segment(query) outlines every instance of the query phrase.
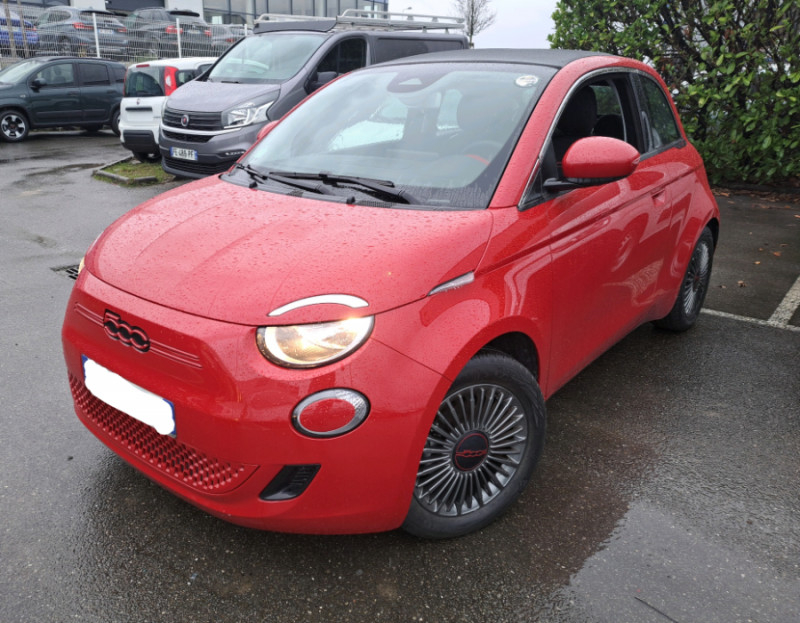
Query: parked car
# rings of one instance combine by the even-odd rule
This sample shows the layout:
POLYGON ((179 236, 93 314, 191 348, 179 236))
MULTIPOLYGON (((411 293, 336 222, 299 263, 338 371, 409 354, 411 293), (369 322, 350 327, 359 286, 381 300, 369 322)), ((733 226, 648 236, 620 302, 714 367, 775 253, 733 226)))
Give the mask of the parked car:
POLYGON ((32 129, 63 127, 77 127, 96 132, 107 124, 118 135, 119 106, 122 95, 125 66, 117 62, 101 59, 60 57, 36 57, 11 65, 0 72, 0 139, 10 143, 24 140, 32 129))
POLYGON ((183 177, 197 178, 226 171, 253 143, 259 130, 268 122, 279 118, 310 93, 335 77, 367 65, 421 53, 467 48, 468 42, 464 35, 435 31, 459 29, 461 23, 448 21, 423 21, 409 15, 400 20, 380 20, 381 12, 374 12, 374 17, 360 18, 373 12, 361 11, 355 14, 347 11, 337 18, 308 21, 263 21, 256 24, 254 34, 246 37, 229 49, 210 72, 171 97, 164 112, 159 140, 163 168, 169 173, 183 177), (408 31, 413 24, 418 30, 408 31))
POLYGON ((150 7, 138 9, 129 14, 125 21, 129 37, 129 55, 130 59, 158 58, 168 56, 204 56, 213 55, 211 26, 197 12, 182 10, 169 10, 162 7, 150 7))
POLYGON ((677 332, 694 326, 707 293, 720 216, 699 155, 686 137, 664 83, 649 65, 630 59, 578 50, 469 50, 412 57, 353 72, 311 96, 283 119, 262 130, 260 141, 227 173, 182 186, 134 209, 108 228, 89 250, 64 315, 63 344, 77 415, 94 434, 137 469, 190 503, 229 521, 257 528, 295 532, 354 533, 399 528, 424 537, 453 537, 484 527, 506 510, 527 486, 545 443, 545 400, 629 331, 646 322, 677 332))
POLYGON ((125 59, 128 41, 125 27, 115 15, 107 11, 66 6, 54 6, 42 12, 37 21, 41 49, 46 52, 68 56, 96 56, 99 43, 100 55, 106 58, 125 59))
POLYGON ((12 32, 17 57, 34 56, 38 47, 39 37, 33 22, 26 19, 21 19, 17 13, 10 12, 11 20, 11 27, 9 28, 7 19, 4 11, 0 11, 0 55, 10 55, 11 51, 12 32))
POLYGON ((126 72, 119 124, 121 141, 124 147, 132 152, 135 158, 143 162, 160 160, 161 156, 158 147, 158 136, 162 110, 165 100, 179 87, 201 74, 214 64, 216 57, 193 57, 157 60, 131 65, 126 72))
POLYGON ((212 50, 214 55, 219 56, 240 39, 247 35, 247 31, 245 27, 241 25, 215 24, 210 25, 212 36, 212 50))

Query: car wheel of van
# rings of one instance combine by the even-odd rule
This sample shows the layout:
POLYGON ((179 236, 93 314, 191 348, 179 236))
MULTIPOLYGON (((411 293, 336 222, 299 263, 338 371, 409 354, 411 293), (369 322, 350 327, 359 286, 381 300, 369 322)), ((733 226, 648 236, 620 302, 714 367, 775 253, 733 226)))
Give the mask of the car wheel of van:
POLYGON ((30 128, 27 119, 23 113, 12 110, 4 110, 0 112, 0 138, 6 142, 19 142, 23 140, 28 136, 30 128))
POLYGON ((71 42, 68 38, 64 37, 59 40, 58 49, 58 54, 65 56, 73 56, 73 47, 71 42))
POLYGON ((663 318, 653 322, 657 327, 674 331, 686 331, 694 325, 700 313, 709 286, 713 260, 714 248, 714 239, 710 229, 706 227, 702 232, 692 254, 675 303, 669 314, 663 318))
POLYGON ((118 136, 120 135, 120 130, 119 126, 120 118, 120 110, 116 109, 112 114, 111 123, 110 121, 110 126, 114 134, 118 136))
POLYGON ((403 527, 409 533, 426 538, 451 538, 477 530, 491 523, 515 501, 527 485, 543 447, 546 425, 544 400, 533 374, 519 362, 502 353, 484 352, 472 359, 457 377, 439 408, 427 438, 420 462, 411 505, 403 527))

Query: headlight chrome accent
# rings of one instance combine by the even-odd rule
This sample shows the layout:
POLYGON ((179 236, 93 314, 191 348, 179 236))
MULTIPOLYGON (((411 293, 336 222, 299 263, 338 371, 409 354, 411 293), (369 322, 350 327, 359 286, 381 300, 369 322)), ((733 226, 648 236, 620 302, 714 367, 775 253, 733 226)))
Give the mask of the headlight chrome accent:
POLYGON ((254 102, 248 102, 231 108, 224 112, 222 116, 222 120, 224 128, 237 128, 247 126, 259 122, 265 122, 268 120, 267 115, 268 110, 275 101, 271 101, 264 104, 259 105, 254 102))
POLYGON ((352 309, 367 307, 368 302, 356 296, 340 294, 325 294, 298 300, 280 307, 272 311, 267 315, 270 317, 275 317, 296 309, 313 305, 322 304, 336 304, 352 308, 352 309))

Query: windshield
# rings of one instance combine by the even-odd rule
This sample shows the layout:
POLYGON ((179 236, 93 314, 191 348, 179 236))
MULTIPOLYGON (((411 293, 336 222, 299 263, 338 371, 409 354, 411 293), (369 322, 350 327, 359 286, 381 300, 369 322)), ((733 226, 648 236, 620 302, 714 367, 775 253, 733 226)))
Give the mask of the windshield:
POLYGON ((35 59, 31 59, 11 65, 0 71, 0 83, 11 84, 16 84, 25 80, 31 71, 35 68, 41 65, 43 61, 35 59))
MULTIPOLYGON (((446 209, 481 209, 487 206, 519 136, 545 84, 555 74, 553 69, 520 65, 458 63, 454 64, 420 64, 369 69, 348 75, 312 97, 279 124, 250 152, 233 176, 251 175, 255 180, 285 182, 312 174, 335 194, 353 195, 352 190, 361 190, 378 198, 370 187, 361 188, 340 178, 365 178, 378 182, 409 199, 402 202, 446 209)), ((357 203, 357 197, 349 197, 348 202, 357 203)))
POLYGON ((218 82, 255 83, 284 82, 296 74, 325 40, 326 35, 315 33, 271 33, 245 38, 223 56, 207 77, 207 81, 218 82))

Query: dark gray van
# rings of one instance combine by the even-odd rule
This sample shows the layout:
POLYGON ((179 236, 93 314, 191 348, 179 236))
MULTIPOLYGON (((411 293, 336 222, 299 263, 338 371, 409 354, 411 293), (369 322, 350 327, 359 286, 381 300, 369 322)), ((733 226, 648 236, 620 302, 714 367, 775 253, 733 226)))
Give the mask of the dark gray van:
POLYGON ((168 99, 162 118, 159 142, 164 170, 177 176, 198 178, 226 171, 254 142, 258 132, 267 122, 278 119, 313 91, 340 75, 365 66, 418 54, 467 48, 469 43, 463 34, 449 34, 463 30, 463 19, 349 10, 337 18, 283 21, 287 16, 263 15, 256 23, 253 34, 246 37, 229 49, 206 74, 176 90, 168 99))

